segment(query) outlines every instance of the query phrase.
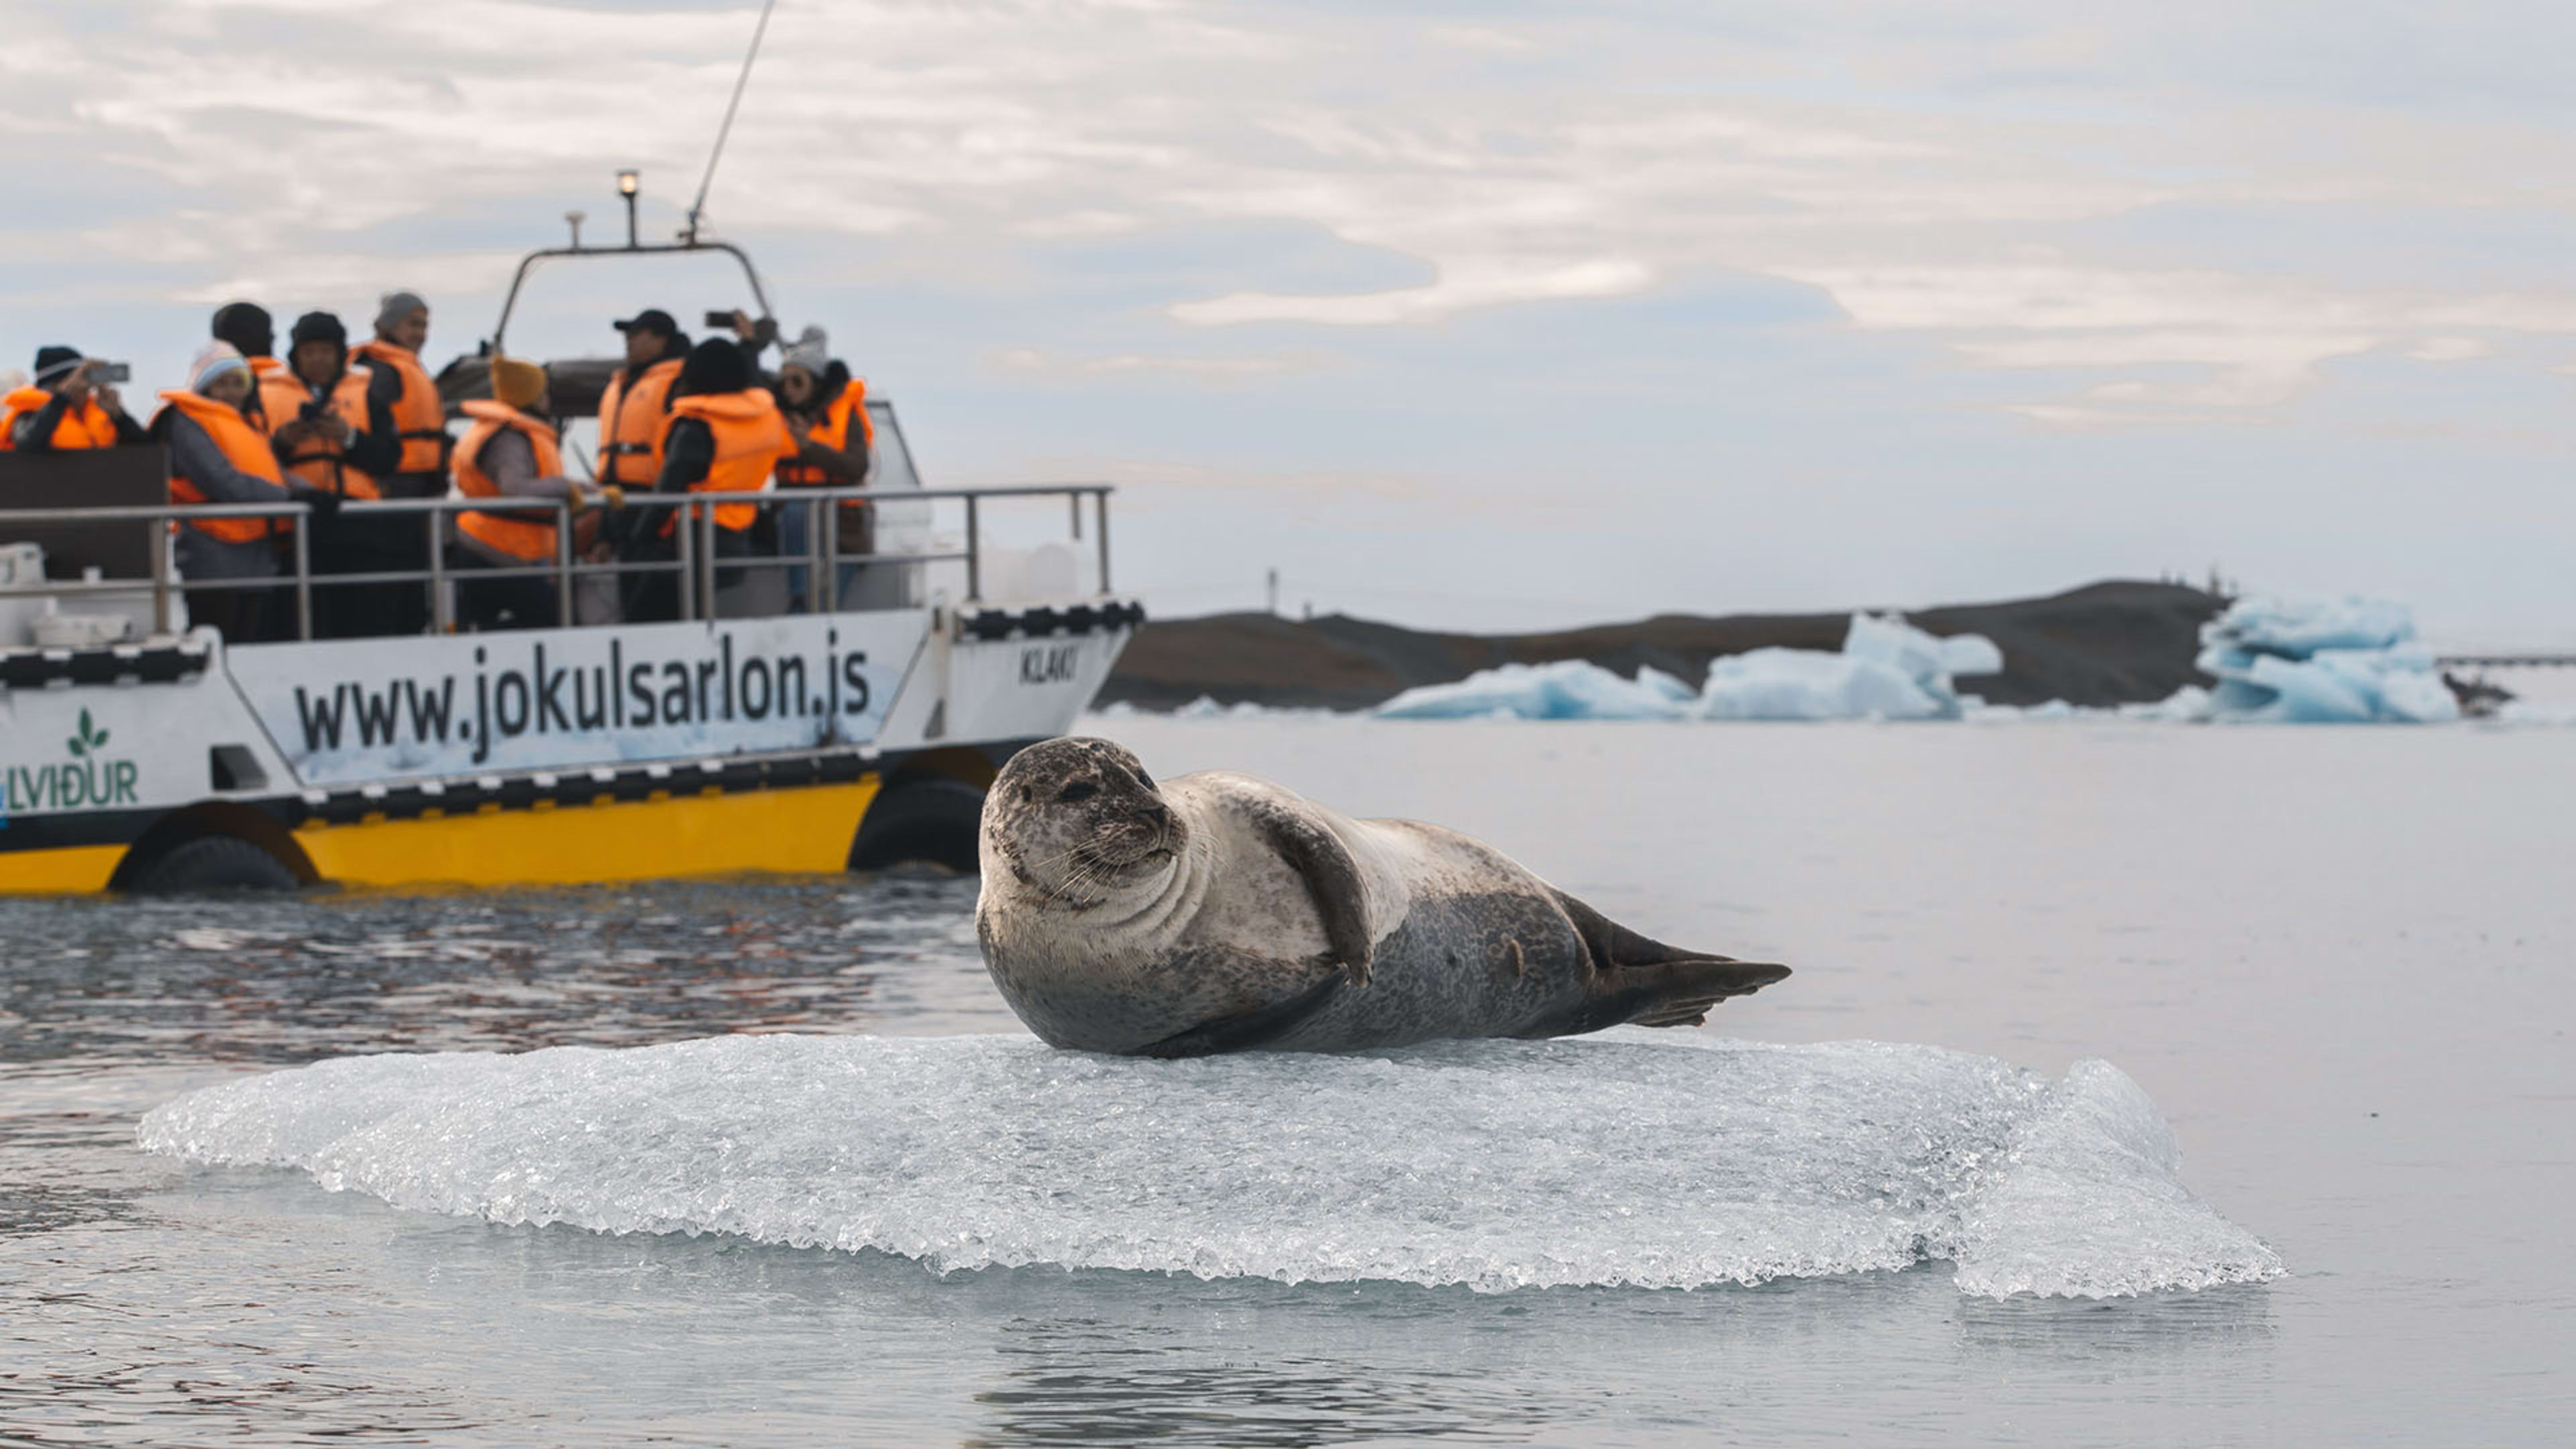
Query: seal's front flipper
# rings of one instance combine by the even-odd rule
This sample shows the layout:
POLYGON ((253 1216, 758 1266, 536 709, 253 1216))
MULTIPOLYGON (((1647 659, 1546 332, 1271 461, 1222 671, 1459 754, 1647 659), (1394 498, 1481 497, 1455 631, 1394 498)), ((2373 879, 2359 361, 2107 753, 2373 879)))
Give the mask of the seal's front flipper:
POLYGON ((1344 966, 1352 985, 1364 987, 1369 983, 1373 948, 1362 880, 1356 863, 1340 839, 1310 816, 1279 809, 1261 809, 1257 818, 1263 834, 1285 863, 1302 877, 1318 910, 1332 955, 1344 966))
POLYGON ((1584 998, 1572 1013, 1552 1019, 1526 1035, 1574 1035, 1626 1023, 1648 1026, 1699 1025, 1709 1008, 1726 998, 1752 993, 1791 974, 1786 966, 1686 951, 1643 936, 1611 921, 1584 903, 1560 891, 1555 895, 1583 944, 1591 968, 1584 985, 1584 998))
POLYGON ((1329 976, 1294 997, 1252 1011, 1207 1022, 1135 1049, 1130 1055, 1158 1058, 1184 1058, 1258 1049, 1269 1045, 1322 1009, 1345 984, 1343 976, 1329 976))

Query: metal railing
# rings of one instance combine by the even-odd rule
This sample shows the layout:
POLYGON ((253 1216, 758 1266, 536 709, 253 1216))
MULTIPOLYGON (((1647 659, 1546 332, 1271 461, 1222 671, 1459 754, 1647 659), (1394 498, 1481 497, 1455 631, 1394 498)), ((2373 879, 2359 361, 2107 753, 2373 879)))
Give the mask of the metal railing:
POLYGON ((310 518, 314 510, 307 504, 178 504, 0 510, 0 543, 20 528, 132 523, 147 531, 148 578, 45 580, 0 590, 0 598, 151 594, 154 633, 171 633, 170 593, 294 591, 298 640, 313 639, 315 590, 416 583, 429 590, 431 629, 444 634, 456 628, 451 583, 540 577, 554 581, 560 622, 574 623, 576 586, 583 578, 675 574, 679 619, 715 618, 719 575, 759 569, 807 569, 807 610, 832 613, 839 603, 840 567, 844 562, 911 567, 963 562, 967 604, 981 603, 981 500, 1065 496, 1074 539, 1082 538, 1084 498, 1092 499, 1099 590, 1110 589, 1109 495, 1116 487, 1105 482, 944 489, 792 488, 758 492, 626 493, 623 510, 675 515, 672 558, 588 560, 573 557, 574 523, 591 508, 569 498, 445 498, 351 501, 335 511, 340 519, 416 515, 422 518, 427 568, 315 573, 308 527, 291 529, 291 573, 245 578, 176 578, 167 530, 190 520, 310 518), (964 549, 944 552, 840 553, 836 509, 850 503, 964 501, 964 549), (450 565, 445 519, 466 512, 555 515, 555 558, 548 563, 514 566, 450 565), (800 554, 719 554, 716 509, 741 504, 779 512, 800 507, 807 512, 809 547, 800 554))

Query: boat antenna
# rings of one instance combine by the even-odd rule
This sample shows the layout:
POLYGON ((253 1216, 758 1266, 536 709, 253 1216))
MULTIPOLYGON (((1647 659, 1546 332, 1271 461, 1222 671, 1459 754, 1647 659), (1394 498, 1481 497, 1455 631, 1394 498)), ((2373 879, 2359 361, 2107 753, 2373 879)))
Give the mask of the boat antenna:
POLYGON ((711 184, 776 0, 766 0, 726 110, 698 192, 687 216, 683 240, 690 244, 696 244, 701 219, 711 184))

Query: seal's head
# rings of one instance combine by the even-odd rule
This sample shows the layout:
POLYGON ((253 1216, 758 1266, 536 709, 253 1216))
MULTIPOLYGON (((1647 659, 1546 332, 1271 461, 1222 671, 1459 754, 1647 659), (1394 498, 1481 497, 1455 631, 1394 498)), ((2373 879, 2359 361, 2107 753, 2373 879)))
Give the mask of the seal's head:
POLYGON ((981 823, 988 875, 995 864, 1042 897, 1041 904, 1086 911, 1167 871, 1187 840, 1186 825, 1170 810, 1136 756, 1120 745, 1099 738, 1065 737, 1030 746, 1012 757, 988 791, 981 823))

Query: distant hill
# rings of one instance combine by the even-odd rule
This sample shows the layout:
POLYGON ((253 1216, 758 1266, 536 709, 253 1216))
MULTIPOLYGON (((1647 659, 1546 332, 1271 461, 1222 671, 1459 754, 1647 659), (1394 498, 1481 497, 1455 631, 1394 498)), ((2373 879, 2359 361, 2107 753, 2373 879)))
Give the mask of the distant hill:
MULTIPOLYGON (((1480 635, 1424 632, 1336 614, 1304 623, 1257 612, 1148 622, 1126 649, 1099 700, 1169 710, 1205 695, 1223 703, 1360 710, 1416 685, 1454 681, 1501 663, 1585 659, 1627 675, 1648 664, 1696 684, 1716 657, 1772 646, 1831 651, 1840 647, 1850 612, 1824 614, 1700 616, 1672 615, 1546 634, 1480 635)), ((2000 704, 2036 704, 2057 698, 2088 707, 2164 699, 2185 683, 2208 683, 2193 667, 2200 624, 2225 606, 2219 597, 2180 585, 2108 580, 2045 598, 1901 611, 1913 624, 1933 634, 1982 633, 2001 647, 2006 667, 1999 675, 1961 677, 1961 690, 2000 704)))

